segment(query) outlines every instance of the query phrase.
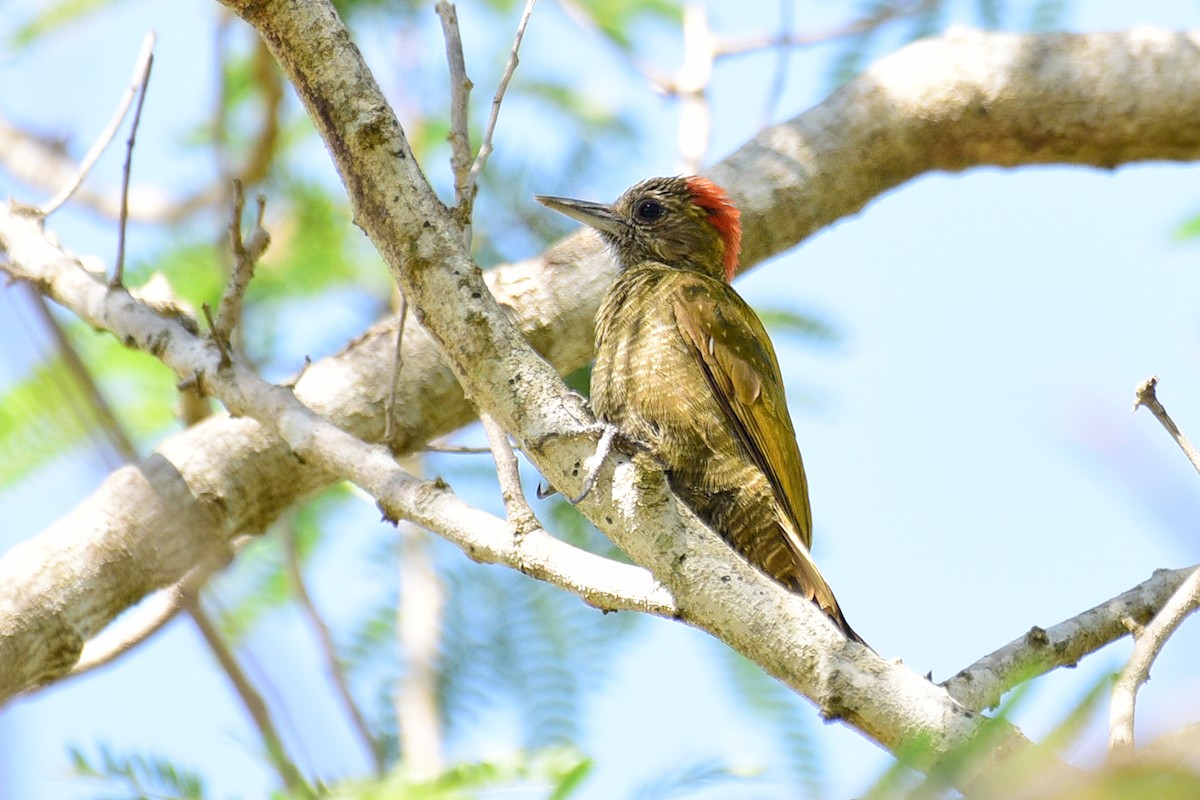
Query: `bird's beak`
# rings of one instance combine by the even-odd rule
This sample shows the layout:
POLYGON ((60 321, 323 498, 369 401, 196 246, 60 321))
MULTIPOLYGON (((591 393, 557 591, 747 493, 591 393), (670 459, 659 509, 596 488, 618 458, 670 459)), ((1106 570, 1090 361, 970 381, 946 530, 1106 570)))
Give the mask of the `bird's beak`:
POLYGON ((551 209, 559 212, 604 233, 619 236, 624 233, 626 224, 613 210, 610 205, 574 199, 539 195, 534 197, 537 201, 551 209))

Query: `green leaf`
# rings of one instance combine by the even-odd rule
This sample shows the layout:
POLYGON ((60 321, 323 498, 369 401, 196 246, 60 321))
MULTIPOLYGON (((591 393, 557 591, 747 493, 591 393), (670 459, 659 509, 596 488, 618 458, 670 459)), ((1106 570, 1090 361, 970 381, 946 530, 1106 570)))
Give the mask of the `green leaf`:
POLYGON ((1172 239, 1176 242, 1187 242, 1200 236, 1200 214, 1178 226, 1172 234, 1172 239))
POLYGON ((6 487, 86 440, 96 424, 84 399, 80 396, 73 377, 61 359, 56 358, 36 366, 28 376, 8 388, 0 397, 0 487, 6 487))
POLYGON ((607 37, 623 49, 633 49, 633 28, 635 24, 647 18, 670 22, 678 22, 682 16, 678 3, 667 0, 592 0, 580 7, 607 37))
POLYGON ((593 765, 590 760, 567 748, 551 748, 530 754, 517 751, 506 758, 455 764, 433 778, 415 777, 402 768, 394 770, 382 779, 348 782, 333 789, 329 794, 330 800, 462 800, 509 795, 527 797, 543 787, 548 787, 551 800, 567 798, 587 775, 593 765))
POLYGON ((594 762, 590 759, 582 759, 572 767, 562 773, 548 800, 567 800, 584 782, 594 767, 594 762))
POLYGON ((86 17, 94 14, 110 5, 115 5, 114 0, 58 0, 44 7, 31 19, 18 27, 10 36, 10 46, 18 48, 27 46, 46 36, 72 24, 82 21, 86 17))
POLYGON ((578 741, 582 705, 589 693, 602 684, 614 661, 606 656, 620 639, 626 636, 641 618, 632 614, 600 615, 561 590, 507 570, 467 563, 456 557, 453 568, 445 572, 446 597, 441 658, 439 662, 440 700, 451 731, 468 723, 491 707, 514 707, 520 711, 520 741, 532 749, 578 741))
POLYGON ((818 317, 800 313, 781 308, 756 309, 756 312, 764 325, 772 332, 781 332, 795 335, 812 343, 827 346, 837 345, 841 340, 841 333, 830 323, 818 317))

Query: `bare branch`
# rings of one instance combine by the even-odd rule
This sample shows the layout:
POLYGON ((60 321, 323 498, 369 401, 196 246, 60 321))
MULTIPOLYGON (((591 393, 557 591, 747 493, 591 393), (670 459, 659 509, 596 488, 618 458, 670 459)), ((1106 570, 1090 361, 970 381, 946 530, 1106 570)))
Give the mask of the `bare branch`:
POLYGON ((287 562, 289 573, 301 609, 316 637, 328 673, 340 700, 374 767, 376 776, 380 777, 384 774, 385 766, 380 748, 370 731, 365 718, 353 696, 331 632, 316 607, 305 582, 297 545, 297 532, 292 526, 285 533, 287 562))
MULTIPOLYGON (((579 489, 578 467, 596 449, 595 421, 544 360, 537 357, 490 293, 463 242, 455 215, 446 211, 415 162, 406 136, 332 6, 317 0, 302 5, 226 0, 268 43, 310 113, 347 188, 355 219, 377 248, 469 397, 511 434, 535 466, 556 486, 579 489)), ((613 458, 580 509, 636 562, 649 565, 674 595, 682 619, 712 633, 818 704, 828 716, 841 718, 891 750, 921 741, 926 765, 976 736, 983 721, 955 704, 946 693, 904 667, 884 662, 865 648, 847 641, 810 601, 788 592, 736 556, 726 543, 702 524, 670 493, 665 475, 652 458, 613 458)), ((991 723, 997 739, 980 771, 1029 748, 1029 742, 1009 724, 991 723)), ((317 438, 298 439, 291 415, 274 417, 284 438, 308 459, 317 438)), ((363 464, 322 459, 334 473, 366 478, 363 464)), ((428 514, 429 501, 410 505, 410 511, 428 514)), ((963 775, 964 785, 977 776, 963 775)))
POLYGON ((132 157, 151 70, 153 63, 153 52, 146 61, 146 71, 140 86, 129 135, 126 145, 126 152, 122 174, 121 202, 118 223, 118 243, 113 275, 111 279, 112 286, 122 286, 125 258, 125 246, 128 218, 129 193, 132 157))
POLYGON ((1149 408, 1156 418, 1176 442, 1195 469, 1200 473, 1200 455, 1184 434, 1178 428, 1156 396, 1157 376, 1152 376, 1137 387, 1133 407, 1134 411, 1143 406, 1149 408))
POLYGON ((716 49, 716 39, 709 27, 705 7, 702 2, 688 2, 683 9, 684 60, 674 78, 674 89, 681 102, 677 139, 680 157, 678 172, 692 174, 698 171, 708 150, 711 132, 711 112, 707 96, 708 87, 711 81, 716 49))
POLYGON ((226 348, 231 347, 233 330, 240 322, 244 295, 253 277, 257 262, 270 244, 270 235, 263 226, 266 199, 263 195, 258 195, 255 226, 243 240, 241 222, 244 205, 244 195, 241 181, 235 180, 233 184, 232 213, 230 227, 230 245, 234 258, 230 276, 219 304, 215 323, 212 323, 212 335, 222 341, 226 348))
POLYGON ((255 725, 266 747, 268 756, 278 774, 292 796, 316 800, 317 795, 288 756, 282 740, 272 720, 265 701, 242 669, 233 653, 203 607, 198 594, 186 591, 182 596, 183 605, 193 620, 210 650, 227 676, 255 725))
POLYGON ((501 105, 509 83, 519 63, 519 49, 527 26, 537 0, 527 0, 520 19, 506 66, 494 95, 488 120, 481 142, 481 146, 469 173, 465 193, 469 203, 473 202, 477 187, 478 178, 493 150, 492 142, 501 105))
POLYGON ((394 434, 396 407, 400 384, 400 376, 403 365, 403 344, 408 305, 403 291, 397 286, 395 290, 398 300, 395 347, 391 375, 390 388, 385 405, 385 418, 384 441, 391 441, 394 434))
MULTIPOLYGON (((775 67, 769 87, 760 123, 760 128, 764 128, 770 124, 785 87, 790 56, 790 48, 786 46, 779 46, 777 50, 775 67)), ((781 31, 778 38, 783 39, 792 25, 793 9, 793 0, 780 0, 779 4, 780 14, 780 25, 781 31)), ((720 44, 716 48, 719 54, 720 44)))
MULTIPOLYGON (((930 170, 958 170, 982 164, 1073 163, 1108 167, 1143 160, 1190 160, 1200 157, 1200 101, 1195 83, 1168 78, 1200 71, 1196 35, 1141 28, 1132 33, 1032 36, 969 34, 919 42, 891 55, 820 105, 793 120, 764 132, 709 173, 733 191, 746 229, 745 266, 772 256, 906 180, 930 170), (1126 113, 1130 97, 1138 98, 1137 113, 1126 113)), ((54 676, 58 660, 29 658, 35 623, 90 632, 123 605, 97 604, 96 597, 127 598, 146 592, 145 569, 121 574, 122 592, 106 592, 118 573, 84 575, 92 591, 85 596, 64 584, 53 599, 30 593, 23 564, 55 565, 65 547, 106 546, 119 533, 136 548, 131 556, 156 564, 155 575, 178 575, 186 559, 167 559, 161 548, 173 546, 186 555, 234 533, 259 529, 293 499, 333 480, 317 463, 297 464, 280 438, 247 420, 218 417, 164 442, 160 456, 142 466, 159 492, 150 492, 136 473, 119 471, 79 509, 0 562, 0 590, 14 611, 0 618, 0 696, 35 676, 54 676), (202 482, 221 504, 207 504, 185 493, 185 480, 202 482), (137 508, 136 520, 120 526, 106 509, 137 508), (43 607, 65 610, 64 620, 47 622, 43 607)), ((574 236, 542 259, 488 273, 488 283, 548 361, 564 372, 582 365, 590 355, 590 322, 614 268, 593 236, 574 236)), ((387 377, 393 331, 380 325, 339 356, 316 363, 296 391, 346 429, 375 440, 384 430, 378 412, 387 377)), ((408 392, 392 446, 403 453, 466 422, 474 413, 423 331, 405 357, 408 392)), ((359 120, 336 115, 322 130, 368 132, 351 147, 338 137, 335 155, 377 141, 368 169, 344 173, 363 219, 390 210, 394 220, 440 220, 436 207, 393 198, 378 181, 413 162, 402 141, 403 160, 383 151, 394 145, 382 100, 359 120)), ((344 32, 319 39, 333 43, 325 70, 304 73, 313 87, 335 78, 349 84, 348 96, 363 98, 364 68, 343 57, 344 32)), ((303 23, 287 31, 275 24, 271 4, 246 3, 241 12, 257 25, 271 27, 276 48, 299 52, 313 35, 303 23)), ((932 730, 947 720, 942 706, 919 704, 932 730)), ((331 16, 319 4, 303 5, 321 30, 331 16)), ((524 369, 523 362, 501 360, 489 379, 524 369)), ((716 626, 727 625, 741 641, 749 624, 730 617, 716 626)), ((470 346, 452 346, 451 363, 469 363, 470 346)), ((0 242, 11 245, 9 220, 0 220, 0 242)), ((342 100, 332 93, 323 108, 336 113, 342 100)), ((900 695, 929 690, 904 682, 900 695)), ((801 625, 804 615, 797 611, 783 623, 801 625)), ((952 714, 950 728, 962 732, 961 718, 952 714)), ((763 594, 762 605, 778 605, 776 596, 763 594)), ((666 522, 653 512, 645 523, 666 522)), ((400 247, 380 249, 398 258, 400 247)), ((497 520, 496 536, 508 535, 497 520)))
POLYGON ((646 81, 652 90, 659 94, 670 95, 675 91, 672 79, 665 73, 638 58, 630 49, 616 42, 609 33, 598 25, 586 5, 576 0, 558 0, 558 4, 570 19, 582 29, 594 34, 612 44, 625 62, 646 81))
POLYGON ((498 479, 508 520, 512 526, 518 549, 520 539, 530 532, 542 528, 525 498, 520 481, 519 466, 507 433, 488 415, 484 413, 479 416, 488 439, 497 468, 498 479))
POLYGON ((424 446, 420 452, 440 453, 445 454, 468 454, 473 455, 492 454, 493 450, 489 447, 478 447, 449 445, 432 443, 424 446))
POLYGON ((1200 567, 1192 569, 1190 574, 1145 628, 1135 636, 1135 644, 1130 658, 1113 685, 1110 718, 1109 751, 1113 755, 1126 755, 1133 750, 1135 707, 1138 688, 1148 680, 1151 667, 1169 638, 1187 616, 1200 607, 1200 567))
MULTIPOLYGON (((202 304, 202 312, 209 327, 212 340, 217 348, 220 356, 219 366, 223 368, 231 365, 232 357, 224 337, 220 336, 209 304, 207 302, 202 304)), ((199 391, 201 387, 201 373, 197 371, 186 376, 183 383, 177 384, 177 389, 181 391, 193 389, 199 391)))
MULTIPOLYGON (((143 97, 153 58, 153 50, 156 38, 154 31, 149 31, 144 38, 140 54, 134 68, 130 84, 126 89, 110 121, 80 163, 77 172, 70 182, 41 206, 42 216, 48 216, 64 204, 78 189, 97 160, 113 139, 133 100, 135 93, 141 90, 143 97)), ((128 182, 126 182, 123 195, 122 207, 127 214, 128 182)))
POLYGON ((1038 627, 967 667, 942 684, 952 697, 966 708, 979 711, 996 706, 1004 693, 1022 683, 1059 667, 1073 666, 1085 656, 1129 634, 1126 620, 1149 621, 1196 568, 1175 570, 1160 570, 1145 582, 1076 616, 1045 629, 1038 627))
POLYGON ((442 614, 445 601, 445 592, 430 553, 431 543, 427 533, 414 525, 402 523, 398 527, 400 538, 399 578, 400 593, 396 611, 397 636, 400 644, 402 672, 395 691, 395 705, 400 737, 401 752, 405 768, 420 778, 431 778, 444 771, 443 729, 439 707, 438 662, 441 649, 442 614))
MULTIPOLYGON (((473 84, 466 74, 465 60, 455 5, 447 0, 437 0, 435 10, 441 22, 445 42, 447 62, 450 74, 451 99, 450 110, 450 127, 451 165, 454 176, 456 206, 469 211, 472 200, 469 176, 472 163, 469 127, 469 99, 473 84)), ((469 212, 463 217, 469 220, 469 212)))
MULTIPOLYGON (((476 560, 509 565, 533 577, 548 581, 605 610, 636 610, 667 616, 677 613, 673 598, 646 570, 612 561, 573 547, 540 530, 527 533, 518 549, 505 521, 468 506, 442 483, 419 480, 401 469, 383 447, 369 445, 302 406, 290 390, 267 383, 234 359, 222 367, 220 353, 175 318, 165 318, 121 288, 110 286, 48 240, 36 218, 0 208, 0 239, 12 259, 6 271, 34 284, 93 326, 109 330, 128 346, 152 352, 179 375, 194 379, 201 375, 204 388, 240 416, 249 416, 278 429, 288 449, 327 477, 344 476, 377 498, 390 519, 408 518, 443 535, 476 560)), ((190 535, 167 526, 167 539, 130 543, 124 533, 98 539, 83 565, 73 563, 71 555, 88 550, 55 544, 78 524, 65 520, 63 531, 44 542, 29 543, 0 559, 0 608, 10 610, 0 618, 0 698, 67 673, 77 659, 79 648, 122 609, 98 600, 107 590, 97 584, 93 571, 118 581, 111 590, 124 598, 144 595, 179 563, 197 563, 188 546, 221 549, 201 534, 222 534, 223 524, 213 516, 221 506, 203 491, 201 508, 188 507, 198 489, 169 483, 179 476, 170 460, 158 453, 139 466, 113 475, 118 485, 146 486, 149 506, 165 502, 171 518, 190 535), (26 558, 43 558, 48 547, 72 574, 71 585, 54 589, 80 594, 80 602, 60 597, 51 620, 32 610, 46 605, 43 575, 55 572, 49 563, 32 568, 26 558), (50 651, 54 659, 29 659, 27 654, 35 650, 29 636, 44 646, 48 637, 59 637, 50 651)), ((222 448, 256 433, 242 421, 232 439, 217 437, 203 422, 197 435, 222 448)), ((287 483, 299 489, 313 485, 297 473, 296 458, 289 456, 287 483)), ((77 512, 94 525, 108 520, 85 505, 77 512)))
POLYGON ((802 47, 819 44, 860 35, 880 27, 894 20, 914 14, 928 4, 928 0, 908 0, 910 2, 880 3, 874 12, 857 20, 821 31, 802 33, 783 32, 772 36, 755 36, 718 42, 716 53, 717 58, 747 54, 765 49, 802 47))
POLYGON ((211 576, 227 564, 228 558, 220 561, 198 566, 190 572, 178 583, 161 591, 138 606, 135 611, 85 644, 78 661, 63 680, 78 677, 108 664, 148 639, 174 618, 183 610, 185 594, 198 592, 211 576))

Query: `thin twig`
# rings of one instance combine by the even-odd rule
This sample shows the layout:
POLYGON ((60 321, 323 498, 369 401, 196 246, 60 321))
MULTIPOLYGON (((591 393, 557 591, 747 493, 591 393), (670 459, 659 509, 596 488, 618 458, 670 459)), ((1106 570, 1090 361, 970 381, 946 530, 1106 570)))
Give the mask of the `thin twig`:
POLYGON ((489 454, 493 452, 490 447, 478 447, 451 445, 430 443, 421 448, 421 452, 426 452, 444 454, 489 454))
POLYGON ((241 181, 234 180, 233 188, 232 215, 230 225, 230 245, 234 257, 230 277, 220 301, 212 334, 215 338, 223 341, 226 346, 232 346, 233 329, 240 323, 244 295, 253 277, 256 264, 269 245, 270 235, 263 226, 266 199, 263 195, 257 195, 257 210, 255 226, 243 240, 241 226, 241 219, 244 206, 244 195, 241 181))
POLYGON ((403 364, 403 347, 404 331, 408 310, 407 300, 402 290, 397 285, 395 290, 398 296, 397 329, 390 389, 385 404, 385 424, 384 441, 390 443, 395 430, 395 412, 400 383, 400 376, 403 364))
MULTIPOLYGON (((227 368, 232 362, 230 354, 222 337, 218 335, 211 308, 206 301, 201 307, 202 312, 209 326, 213 341, 216 345, 220 354, 220 368, 227 368)), ((179 383, 176 388, 181 390, 185 388, 190 388, 183 383, 179 383)))
POLYGON ((134 68, 130 83, 126 88, 108 124, 95 141, 80 163, 77 171, 71 181, 41 207, 41 216, 48 216, 64 204, 79 188, 100 156, 111 142, 125 117, 137 91, 141 86, 143 92, 148 79, 156 37, 154 31, 148 31, 144 38, 140 54, 134 68))
POLYGON ((558 5, 569 18, 585 31, 609 42, 630 68, 641 76, 655 92, 664 95, 673 95, 675 91, 673 81, 669 76, 636 57, 632 49, 624 46, 613 37, 612 33, 599 25, 586 5, 578 0, 558 0, 558 5))
POLYGON ((478 178, 493 150, 492 141, 504 95, 519 63, 519 48, 537 0, 527 0, 519 22, 507 63, 493 99, 487 124, 481 140, 481 145, 474 162, 471 166, 466 185, 466 193, 468 208, 474 199, 478 178))
MULTIPOLYGON (((471 151, 469 127, 469 99, 473 84, 466 73, 465 61, 455 5, 445 0, 438 0, 434 8, 441 22, 450 77, 451 100, 450 117, 451 126, 448 139, 451 147, 451 163, 454 179, 456 204, 460 210, 470 209, 471 197, 469 191, 469 175, 471 167, 471 151)), ((465 213, 464 218, 469 219, 469 213, 465 213)))
POLYGON ((262 98, 260 124, 241 166, 239 177, 244 182, 251 185, 261 182, 269 175, 280 146, 282 135, 281 118, 287 93, 282 73, 268 47, 261 39, 256 37, 252 62, 254 84, 262 98))
POLYGON ((145 61, 145 72, 142 78, 126 148, 126 154, 123 167, 120 212, 118 222, 118 243, 113 275, 110 282, 112 286, 123 286, 123 277, 125 253, 125 243, 128 218, 128 199, 131 174, 132 156, 141 115, 153 63, 153 53, 151 52, 145 61))
POLYGON ((520 480, 519 465, 507 433, 492 417, 485 413, 480 413, 480 419, 488 439, 497 468, 497 474, 507 518, 512 527, 515 538, 524 538, 529 532, 542 528, 524 495, 520 480))
MULTIPOLYGON (((216 89, 214 93, 215 105, 212 112, 211 133, 211 142, 218 186, 222 195, 226 195, 234 178, 230 152, 228 147, 230 110, 227 103, 231 95, 229 82, 230 41, 238 17, 226 8, 221 8, 217 16, 213 45, 214 51, 213 63, 216 69, 213 77, 216 89)), ((223 206, 231 205, 232 198, 223 196, 223 206)))
POLYGON ((1200 454, 1175 424, 1156 396, 1157 376, 1152 376, 1137 387, 1133 409, 1135 411, 1142 406, 1149 408, 1154 415, 1175 441, 1196 470, 1200 473, 1200 454))
POLYGON ((268 756, 291 796, 316 800, 317 795, 288 756, 278 731, 272 720, 264 698, 255 688, 214 623, 204 609, 197 594, 187 591, 183 595, 183 603, 209 648, 229 679, 255 725, 266 747, 268 756))
POLYGON ((329 628, 318 611, 307 588, 302 569, 294 530, 289 530, 286 537, 287 563, 298 602, 318 641, 330 678, 343 705, 373 764, 376 776, 381 777, 386 770, 380 746, 371 733, 365 718, 351 692, 343 664, 337 653, 337 648, 329 628))
POLYGON ((1113 687, 1110 714, 1109 750, 1111 755, 1122 755, 1130 753, 1134 746, 1134 725, 1136 698, 1139 687, 1149 679, 1150 669, 1166 642, 1186 617, 1200 607, 1200 568, 1196 568, 1172 596, 1149 624, 1136 636, 1133 651, 1128 662, 1116 679, 1113 687))
MULTIPOLYGON (((782 45, 778 49, 775 67, 760 122, 760 128, 764 129, 771 124, 771 120, 782 96, 786 81, 791 49, 782 45)), ((786 31, 792 27, 793 0, 780 0, 780 37, 786 36, 786 31)))
POLYGON ((799 47, 821 44, 866 33, 894 20, 916 13, 922 9, 927 0, 915 0, 905 3, 881 4, 876 12, 851 22, 824 30, 806 33, 782 33, 770 36, 755 36, 724 41, 718 44, 715 53, 717 58, 747 54, 766 49, 799 47))

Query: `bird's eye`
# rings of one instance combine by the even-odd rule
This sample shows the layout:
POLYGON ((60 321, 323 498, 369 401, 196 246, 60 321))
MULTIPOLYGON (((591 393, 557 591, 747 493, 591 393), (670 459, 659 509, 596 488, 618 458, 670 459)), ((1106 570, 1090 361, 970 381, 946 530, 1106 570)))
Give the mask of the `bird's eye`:
POLYGON ((638 203, 635 209, 635 215, 638 220, 644 222, 654 222, 658 220, 664 212, 664 208, 658 201, 647 199, 638 203))

